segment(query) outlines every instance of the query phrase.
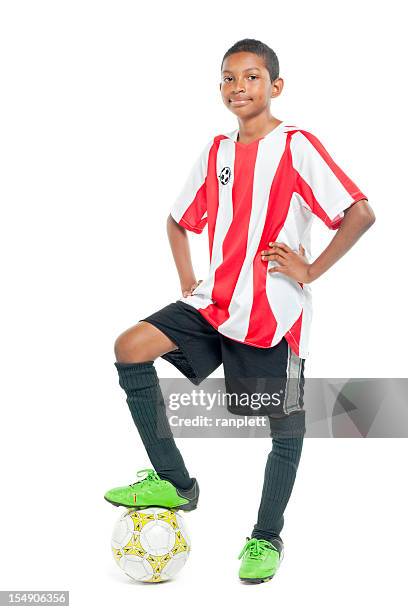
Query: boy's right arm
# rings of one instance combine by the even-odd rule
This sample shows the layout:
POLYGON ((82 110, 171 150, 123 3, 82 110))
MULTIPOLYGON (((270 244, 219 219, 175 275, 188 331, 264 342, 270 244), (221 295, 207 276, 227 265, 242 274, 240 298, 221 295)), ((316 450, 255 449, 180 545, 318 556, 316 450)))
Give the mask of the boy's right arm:
POLYGON ((183 297, 187 297, 201 281, 196 281, 191 258, 190 247, 186 230, 174 220, 170 213, 167 220, 167 232, 173 256, 179 276, 181 289, 183 297))
POLYGON ((207 205, 206 182, 209 154, 214 140, 210 140, 205 146, 191 168, 188 176, 178 196, 172 206, 167 221, 167 231, 174 259, 179 276, 183 297, 187 297, 201 281, 196 281, 191 259, 190 248, 186 229, 200 235, 207 223, 207 205))

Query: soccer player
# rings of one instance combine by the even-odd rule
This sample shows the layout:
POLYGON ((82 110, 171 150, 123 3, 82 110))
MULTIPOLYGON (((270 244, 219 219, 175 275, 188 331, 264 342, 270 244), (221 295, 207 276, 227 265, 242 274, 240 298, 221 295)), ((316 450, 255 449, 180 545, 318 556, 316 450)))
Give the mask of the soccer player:
POLYGON ((374 222, 375 217, 366 197, 334 161, 315 135, 273 115, 270 108, 271 100, 281 94, 284 84, 275 52, 265 44, 253 39, 244 39, 233 45, 222 59, 220 90, 223 103, 238 119, 238 129, 214 137, 203 148, 170 212, 167 223, 168 236, 180 280, 182 297, 143 319, 120 335, 115 342, 116 368, 135 424, 154 468, 139 471, 145 478, 132 484, 111 489, 104 496, 110 503, 127 507, 162 506, 189 511, 196 508, 199 494, 198 479, 190 476, 169 427, 154 360, 161 357, 171 363, 197 386, 222 363, 227 391, 249 388, 245 380, 285 380, 284 394, 278 408, 268 415, 273 446, 267 458, 257 521, 240 554, 239 578, 243 581, 258 583, 271 579, 279 567, 283 554, 283 541, 280 535, 284 522, 283 515, 294 485, 305 433, 305 412, 303 408, 304 364, 307 357, 312 315, 311 284, 345 254, 374 222), (199 234, 207 227, 211 267, 205 280, 197 281, 193 269, 186 230, 199 234), (310 264, 310 230, 315 216, 336 233, 327 248, 310 264))

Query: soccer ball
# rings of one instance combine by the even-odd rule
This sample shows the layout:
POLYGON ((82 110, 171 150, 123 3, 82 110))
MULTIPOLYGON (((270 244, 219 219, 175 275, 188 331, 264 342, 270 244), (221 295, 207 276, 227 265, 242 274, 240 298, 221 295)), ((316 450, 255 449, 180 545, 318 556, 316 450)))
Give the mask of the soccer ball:
POLYGON ((167 580, 175 576, 181 569, 187 560, 191 547, 191 542, 183 519, 179 513, 163 507, 150 507, 143 509, 129 508, 124 512, 116 523, 113 531, 111 545, 114 558, 121 569, 133 580, 145 582, 159 582, 167 580))
POLYGON ((225 185, 229 182, 231 175, 231 169, 228 167, 224 167, 221 171, 219 177, 221 184, 225 185))

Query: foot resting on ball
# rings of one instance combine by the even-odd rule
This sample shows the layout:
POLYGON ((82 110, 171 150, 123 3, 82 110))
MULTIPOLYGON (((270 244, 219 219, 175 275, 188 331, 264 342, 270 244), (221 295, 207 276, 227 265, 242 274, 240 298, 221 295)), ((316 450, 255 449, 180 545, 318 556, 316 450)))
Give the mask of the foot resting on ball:
POLYGON ((196 479, 192 478, 193 483, 190 489, 182 489, 174 485, 169 481, 161 478, 153 469, 147 468, 137 472, 138 477, 146 473, 145 478, 127 486, 119 487, 111 489, 105 493, 104 499, 114 505, 127 507, 142 508, 152 506, 156 506, 188 511, 194 510, 197 506, 199 495, 199 487, 196 479))

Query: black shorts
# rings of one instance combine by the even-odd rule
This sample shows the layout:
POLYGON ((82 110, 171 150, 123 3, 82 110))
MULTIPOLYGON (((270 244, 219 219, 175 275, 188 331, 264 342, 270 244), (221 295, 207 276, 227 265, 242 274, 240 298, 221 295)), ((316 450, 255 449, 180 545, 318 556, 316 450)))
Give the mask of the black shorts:
MULTIPOLYGON (((223 366, 226 392, 236 394, 260 391, 271 393, 280 391, 280 400, 277 406, 262 414, 268 414, 271 425, 271 433, 299 432, 305 434, 305 415, 303 407, 304 381, 304 367, 305 359, 299 358, 293 351, 284 337, 275 347, 259 348, 230 339, 219 332, 192 306, 178 300, 138 321, 147 321, 156 327, 175 343, 179 347, 160 356, 172 364, 194 384, 198 385, 222 364, 223 366)), ((227 409, 234 414, 252 414, 247 406, 231 405, 227 409)))

